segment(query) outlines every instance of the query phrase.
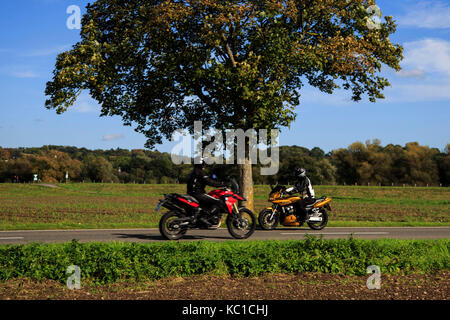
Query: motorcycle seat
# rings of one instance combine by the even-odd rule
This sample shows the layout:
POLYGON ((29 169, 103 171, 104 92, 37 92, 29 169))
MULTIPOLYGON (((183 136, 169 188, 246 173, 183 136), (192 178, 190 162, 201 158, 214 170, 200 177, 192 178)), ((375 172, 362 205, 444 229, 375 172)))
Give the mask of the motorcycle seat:
POLYGON ((317 198, 313 199, 316 200, 310 204, 306 206, 306 208, 310 208, 314 206, 316 204, 325 200, 327 198, 325 197, 320 197, 322 198, 317 198))
POLYGON ((192 202, 199 203, 199 201, 192 196, 188 195, 180 195, 187 200, 188 200, 192 202))

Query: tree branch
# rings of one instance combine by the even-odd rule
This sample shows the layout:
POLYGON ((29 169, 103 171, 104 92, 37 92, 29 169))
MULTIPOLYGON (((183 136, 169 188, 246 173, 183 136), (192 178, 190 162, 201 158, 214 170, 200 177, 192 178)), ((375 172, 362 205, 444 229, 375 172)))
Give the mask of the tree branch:
POLYGON ((228 54, 232 64, 233 68, 236 68, 237 66, 237 64, 233 53, 229 45, 228 40, 225 35, 225 34, 222 33, 222 39, 224 42, 225 48, 228 54))

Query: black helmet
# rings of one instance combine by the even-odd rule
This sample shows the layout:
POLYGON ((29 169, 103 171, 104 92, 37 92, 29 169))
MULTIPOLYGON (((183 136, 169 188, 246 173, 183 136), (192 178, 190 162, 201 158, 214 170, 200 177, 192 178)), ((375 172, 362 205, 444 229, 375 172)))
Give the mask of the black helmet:
POLYGON ((306 170, 303 168, 297 168, 295 171, 295 176, 299 178, 305 178, 306 176, 306 170))

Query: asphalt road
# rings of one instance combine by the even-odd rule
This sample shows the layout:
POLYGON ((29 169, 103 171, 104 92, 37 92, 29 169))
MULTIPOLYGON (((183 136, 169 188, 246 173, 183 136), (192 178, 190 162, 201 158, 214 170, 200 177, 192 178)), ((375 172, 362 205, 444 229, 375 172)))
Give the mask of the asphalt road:
MULTIPOLYGON (((280 228, 270 231, 256 230, 254 234, 248 239, 253 240, 264 240, 275 239, 279 240, 296 239, 304 239, 306 234, 321 236, 328 239, 337 238, 348 238, 352 233, 354 238, 369 239, 394 238, 397 239, 429 239, 450 238, 450 227, 377 227, 359 228, 337 227, 331 227, 318 231, 314 231, 307 228, 280 228)), ((147 242, 163 241, 158 229, 97 229, 93 230, 46 230, 18 231, 0 231, 0 244, 19 244, 35 242, 49 243, 70 241, 75 238, 80 242, 101 242, 110 241, 147 242)), ((234 240, 225 228, 221 228, 217 230, 189 230, 182 240, 187 241, 200 240, 219 241, 234 240)))

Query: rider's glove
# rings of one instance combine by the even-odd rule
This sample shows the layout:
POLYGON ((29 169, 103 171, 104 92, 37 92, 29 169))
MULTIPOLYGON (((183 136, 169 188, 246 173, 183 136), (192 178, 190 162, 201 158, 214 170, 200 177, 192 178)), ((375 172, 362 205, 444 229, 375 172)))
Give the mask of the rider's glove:
POLYGON ((290 195, 294 193, 295 193, 295 188, 293 187, 286 189, 285 192, 286 193, 290 195))

